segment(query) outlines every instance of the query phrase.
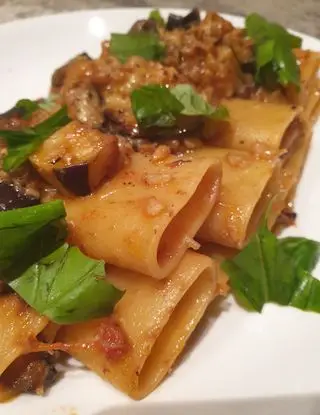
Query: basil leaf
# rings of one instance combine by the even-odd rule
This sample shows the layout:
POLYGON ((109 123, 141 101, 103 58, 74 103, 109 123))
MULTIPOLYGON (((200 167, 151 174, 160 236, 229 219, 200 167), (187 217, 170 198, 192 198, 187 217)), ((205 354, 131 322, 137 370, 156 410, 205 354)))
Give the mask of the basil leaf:
POLYGON ((300 71, 296 61, 296 58, 289 47, 280 47, 277 43, 274 52, 274 57, 277 64, 278 79, 280 84, 286 86, 290 84, 293 84, 300 88, 300 71))
POLYGON ((226 119, 228 116, 228 110, 222 106, 213 107, 198 94, 194 90, 190 85, 184 84, 180 84, 170 89, 160 85, 146 85, 133 91, 131 95, 131 103, 133 112, 139 125, 144 128, 155 127, 162 127, 164 128, 176 126, 178 116, 208 117, 214 119, 226 119))
POLYGON ((67 108, 63 106, 60 110, 44 121, 34 127, 16 131, 6 130, 0 130, 0 136, 6 141, 8 154, 7 154, 3 161, 3 169, 6 171, 12 171, 20 167, 37 148, 50 136, 57 130, 65 125, 70 121, 67 114, 67 108))
POLYGON ((165 46, 160 40, 158 35, 153 33, 138 33, 122 34, 115 33, 111 34, 110 49, 111 54, 119 59, 123 64, 130 56, 140 56, 147 60, 153 60, 157 61, 162 59, 165 55, 165 46))
POLYGON ((148 19, 154 20, 160 27, 164 27, 165 26, 165 22, 164 18, 161 15, 160 11, 157 9, 155 9, 150 12, 148 19))
POLYGON ((245 23, 246 31, 248 36, 256 42, 258 43, 262 43, 265 39, 267 37, 268 31, 268 24, 267 20, 260 15, 256 13, 252 13, 252 14, 247 15, 245 23))
POLYGON ((22 99, 18 101, 15 106, 16 109, 20 109, 23 115, 22 114, 22 118, 27 120, 28 119, 31 117, 32 113, 36 111, 40 107, 38 103, 29 99, 22 99))
POLYGON ((295 291, 289 304, 291 306, 303 310, 311 311, 315 312, 320 313, 320 282, 316 279, 311 276, 306 270, 298 269, 297 273, 299 278, 299 284, 295 291))
POLYGON ((141 125, 145 128, 148 128, 152 126, 161 127, 171 127, 175 125, 176 117, 181 113, 184 108, 183 104, 171 93, 169 89, 164 86, 158 85, 147 85, 133 91, 131 95, 131 99, 132 109, 139 125, 141 125))
POLYGON ((260 69, 272 61, 274 55, 275 41, 273 40, 268 40, 262 44, 258 49, 257 47, 256 56, 256 60, 258 63, 260 69))
POLYGON ((258 14, 253 13, 247 16, 246 21, 246 28, 247 34, 255 43, 254 47, 256 63, 256 81, 263 84, 268 87, 274 86, 274 82, 269 82, 275 75, 277 83, 285 86, 293 84, 299 87, 300 83, 300 74, 298 65, 292 49, 300 47, 302 41, 299 37, 292 35, 281 26, 275 23, 271 23, 258 14))
POLYGON ((226 107, 220 106, 214 107, 209 104, 202 96, 195 92, 191 85, 185 84, 179 84, 170 90, 170 91, 184 107, 181 113, 182 115, 193 116, 205 116, 216 119, 224 119, 228 117, 228 111, 226 107))
POLYGON ((0 215, 0 278, 8 283, 18 275, 25 271, 28 267, 60 246, 64 243, 66 236, 66 226, 63 220, 66 214, 62 200, 57 200, 52 202, 31 207, 24 208, 1 212, 0 215))
POLYGON ((249 310, 261 311, 266 303, 271 302, 279 304, 292 306, 303 310, 320 312, 320 282, 308 273, 314 266, 319 257, 319 243, 302 238, 287 238, 279 241, 274 234, 268 230, 265 220, 263 224, 245 248, 232 259, 225 260, 220 267, 229 275, 231 286, 235 297, 239 303, 249 310))
POLYGON ((67 235, 67 228, 64 218, 66 214, 62 201, 57 200, 49 203, 26 208, 0 212, 0 279, 6 282, 32 307, 52 320, 60 324, 68 324, 102 316, 111 312, 114 305, 121 297, 122 293, 106 281, 104 263, 87 257, 77 248, 68 246, 65 242, 67 235))
POLYGON ((123 293, 105 280, 105 271, 104 262, 95 260, 87 257, 76 247, 71 247, 66 244, 57 250, 33 265, 11 283, 11 287, 34 308, 41 314, 45 315, 51 320, 59 324, 71 324, 104 316, 111 313, 116 302, 122 297, 123 293))
POLYGON ((310 272, 314 269, 319 259, 320 255, 320 244, 319 242, 299 237, 287 237, 279 240, 279 245, 291 259, 294 263, 294 266, 310 272))

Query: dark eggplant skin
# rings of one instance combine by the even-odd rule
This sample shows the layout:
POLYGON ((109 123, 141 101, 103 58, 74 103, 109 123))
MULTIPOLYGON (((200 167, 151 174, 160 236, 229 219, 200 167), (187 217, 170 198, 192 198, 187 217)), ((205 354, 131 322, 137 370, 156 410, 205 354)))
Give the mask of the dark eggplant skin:
POLYGON ((241 69, 243 73, 250 74, 254 75, 256 72, 256 63, 254 61, 250 61, 241 64, 241 69))
POLYGON ((89 60, 91 61, 92 59, 87 53, 83 52, 64 64, 60 67, 55 70, 52 76, 51 81, 51 87, 55 89, 58 89, 62 87, 64 83, 66 72, 69 65, 75 61, 81 59, 85 60, 89 60))
POLYGON ((12 390, 18 393, 31 392, 35 392, 48 389, 49 387, 53 385, 59 376, 57 371, 54 366, 56 359, 55 360, 47 353, 37 352, 35 353, 31 353, 19 356, 8 368, 3 375, 3 383, 12 390))
POLYGON ((65 94, 65 102, 68 108, 68 114, 72 119, 76 119, 82 123, 89 125, 94 128, 98 128, 102 125, 104 118, 103 110, 100 97, 98 92, 94 85, 86 82, 79 82, 67 90, 65 94))
POLYGON ((182 22, 183 24, 183 18, 184 17, 173 14, 170 14, 166 25, 166 29, 167 31, 171 31, 177 29, 182 29, 183 27, 182 22))
POLYGON ((7 111, 1 114, 0 115, 0 119, 13 118, 11 117, 21 118, 25 115, 25 111, 24 108, 20 108, 15 106, 13 107, 7 111))
POLYGON ((183 27, 184 29, 188 29, 191 25, 200 23, 201 20, 200 15, 199 9, 195 8, 193 9, 192 9, 190 13, 186 15, 183 19, 183 27))
POLYGON ((60 182, 66 189, 72 193, 77 196, 85 196, 91 193, 89 182, 89 166, 86 162, 82 164, 79 164, 65 167, 60 169, 54 169, 55 175, 60 182))
POLYGON ((195 8, 185 16, 179 16, 174 14, 170 14, 166 25, 166 29, 167 31, 171 31, 177 29, 188 29, 194 24, 200 23, 200 14, 199 9, 195 8))
POLYGON ((3 181, 0 184, 0 211, 4 211, 11 210, 19 208, 23 208, 36 205, 40 203, 39 199, 33 196, 26 194, 23 189, 12 183, 7 182, 3 181))
POLYGON ((158 29, 156 21, 153 19, 142 19, 144 20, 139 20, 134 23, 130 29, 128 33, 130 34, 135 33, 157 33, 158 29))

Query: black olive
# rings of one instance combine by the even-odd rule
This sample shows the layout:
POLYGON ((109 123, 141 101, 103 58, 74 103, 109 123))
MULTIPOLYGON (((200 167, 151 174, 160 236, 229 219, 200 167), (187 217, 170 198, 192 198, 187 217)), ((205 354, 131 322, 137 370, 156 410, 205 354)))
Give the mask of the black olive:
POLYGON ((89 167, 87 163, 82 164, 74 165, 66 167, 59 169, 54 169, 54 172, 57 178, 66 189, 77 196, 85 196, 91 193, 89 182, 89 167))
POLYGON ((27 195, 23 189, 16 185, 12 183, 8 183, 3 181, 4 182, 0 182, 0 211, 4 211, 11 210, 19 208, 23 208, 36 205, 40 203, 40 201, 36 196, 27 195))

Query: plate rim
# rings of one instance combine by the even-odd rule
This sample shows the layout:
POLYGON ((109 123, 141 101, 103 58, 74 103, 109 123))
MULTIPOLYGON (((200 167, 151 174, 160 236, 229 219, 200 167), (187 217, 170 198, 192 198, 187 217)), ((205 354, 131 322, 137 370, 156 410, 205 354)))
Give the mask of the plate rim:
MULTIPOLYGON (((36 24, 41 21, 49 20, 50 24, 54 24, 55 20, 58 20, 62 18, 67 19, 72 17, 76 19, 83 16, 90 15, 103 12, 105 18, 109 12, 118 12, 135 13, 137 17, 141 17, 143 13, 147 13, 154 8, 152 7, 127 7, 125 8, 114 7, 110 8, 93 9, 81 10, 77 10, 58 13, 53 13, 40 16, 35 16, 22 19, 18 19, 0 24, 0 36, 4 30, 19 30, 19 27, 28 26, 36 24)), ((313 42, 315 43, 320 52, 320 39, 299 32, 293 31, 295 33, 303 37, 303 40, 313 42)), ((173 8, 165 7, 160 9, 167 13, 176 11, 184 12, 191 9, 181 8, 173 8)), ((235 19, 244 19, 243 15, 238 14, 218 13, 225 17, 235 19)), ((291 399, 300 398, 309 398, 305 392, 301 392, 301 394, 288 395, 291 399)), ((126 406, 127 410, 135 414, 135 402, 131 401, 126 406)), ((0 405, 0 414, 4 409, 4 413, 10 406, 10 401, 8 404, 0 405)), ((237 397, 227 401, 228 404, 233 404, 240 399, 237 397)), ((214 411, 217 403, 213 398, 210 402, 212 406, 212 411, 214 411)), ((152 407, 157 409, 159 403, 154 401, 151 402, 152 407)), ((315 394, 311 393, 309 394, 313 397, 320 398, 320 392, 315 394)), ((277 399, 277 395, 274 395, 268 399, 272 402, 277 399)), ((186 414, 188 406, 191 402, 186 400, 185 402, 186 414)), ((195 404, 200 404, 203 400, 197 401, 196 398, 192 402, 195 404)), ((30 404, 23 406, 27 409, 33 405, 30 400, 30 404)), ((82 406, 78 406, 77 409, 82 415, 82 406)), ((170 404, 180 403, 182 402, 173 400, 170 404)), ((218 401, 223 402, 225 398, 218 398, 218 401)), ((249 397, 244 397, 241 399, 247 401, 249 397)), ((70 415, 70 412, 63 412, 63 414, 70 415)), ((227 415, 227 412, 223 411, 223 415, 227 415)), ((164 404, 169 405, 167 400, 164 404)), ((57 401, 57 408, 60 404, 57 401)), ((146 405, 150 405, 149 400, 146 405)), ((38 413, 36 408, 34 413, 38 413)), ((110 406, 110 415, 112 414, 110 406)), ((255 400, 258 398, 250 398, 255 400)), ((36 398, 40 400, 42 398, 36 398)))
MULTIPOLYGON (((134 12, 145 12, 147 13, 154 9, 158 9, 165 12, 167 14, 176 11, 185 13, 191 10, 190 8, 178 7, 156 7, 136 6, 134 7, 105 7, 99 8, 79 9, 66 11, 50 12, 46 14, 19 18, 0 23, 0 32, 5 28, 12 29, 13 26, 21 26, 28 24, 37 23, 37 21, 49 19, 50 20, 55 20, 61 18, 61 17, 66 18, 78 15, 92 14, 101 12, 105 13, 112 12, 123 12, 127 13, 134 12)), ((307 40, 319 42, 319 51, 320 49, 320 38, 310 35, 287 26, 283 25, 286 29, 295 34, 306 39, 307 40)), ((212 10, 227 19, 230 18, 244 20, 247 14, 237 13, 219 12, 218 10, 212 10)), ((210 11, 210 9, 199 8, 202 13, 210 11)))

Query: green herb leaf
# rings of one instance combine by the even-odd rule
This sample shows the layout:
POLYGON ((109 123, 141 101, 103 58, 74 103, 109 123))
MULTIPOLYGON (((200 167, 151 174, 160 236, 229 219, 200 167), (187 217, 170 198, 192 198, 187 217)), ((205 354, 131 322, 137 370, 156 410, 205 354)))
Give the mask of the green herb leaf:
POLYGON ((292 306, 303 310, 320 312, 320 282, 308 273, 314 266, 319 257, 319 243, 302 238, 287 238, 279 241, 274 234, 268 230, 266 220, 264 223, 244 249, 232 259, 225 260, 221 265, 223 270, 228 274, 233 293, 239 303, 249 310, 261 311, 266 303, 271 302, 279 304, 292 306))
POLYGON ((262 43, 265 39, 267 37, 269 24, 268 24, 267 20, 260 15, 256 13, 252 13, 252 14, 247 15, 245 23, 247 35, 257 43, 262 43))
POLYGON ((311 272, 315 267, 319 259, 320 255, 320 244, 319 242, 299 237, 289 237, 278 240, 280 246, 291 259, 293 261, 296 268, 300 268, 309 272, 311 272))
POLYGON ((291 306, 302 310, 311 311, 315 312, 320 313, 320 282, 316 279, 311 276, 307 271, 298 268, 297 272, 299 280, 299 283, 293 295, 289 304, 291 306))
POLYGON ((161 127, 170 127, 175 125, 176 117, 181 113, 184 108, 183 104, 171 93, 169 89, 164 86, 158 85, 147 85, 133 91, 131 95, 131 99, 132 109, 139 125, 143 125, 144 128, 148 128, 152 126, 161 127))
POLYGON ((58 200, 49 203, 18 209, 2 212, 0 212, 0 278, 5 281, 9 282, 26 270, 29 266, 50 253, 64 243, 66 236, 66 226, 63 220, 66 214, 62 200, 58 200))
POLYGON ((21 99, 16 103, 15 108, 22 110, 22 118, 27 120, 28 119, 31 117, 32 113, 39 109, 39 104, 35 101, 33 101, 29 99, 21 99))
POLYGON ((160 11, 157 9, 155 9, 150 12, 148 19, 152 19, 152 20, 156 21, 156 22, 160 27, 164 27, 165 25, 165 21, 163 17, 161 15, 160 11))
POLYGON ((153 60, 157 61, 162 59, 165 55, 165 46, 160 40, 158 35, 153 33, 140 33, 122 34, 115 33, 111 34, 110 49, 111 54, 116 57, 123 63, 131 56, 140 56, 147 60, 153 60))
POLYGON ((291 49, 300 47, 302 41, 299 37, 292 35, 281 26, 275 23, 271 23, 258 14, 254 13, 247 16, 246 21, 246 30, 249 37, 254 41, 255 45, 256 71, 256 81, 265 84, 268 88, 274 84, 269 80, 275 77, 277 82, 284 86, 293 84, 299 87, 300 83, 300 74, 298 65, 295 56, 291 49))
POLYGON ((222 106, 213 107, 198 94, 194 90, 190 85, 184 84, 180 84, 171 89, 160 85, 147 85, 133 91, 131 97, 132 109, 139 125, 144 128, 155 127, 162 127, 166 128, 176 126, 178 116, 208 117, 214 119, 226 119, 228 116, 228 110, 222 106))
POLYGON ((184 107, 181 113, 182 115, 193 116, 204 116, 215 119, 226 119, 229 115, 226 107, 220 106, 214 107, 209 104, 202 96, 195 92, 191 85, 185 84, 179 84, 170 90, 170 91, 184 107))
POLYGON ((122 293, 106 281, 104 263, 87 257, 75 247, 71 247, 64 243, 67 235, 67 228, 64 219, 66 214, 62 200, 26 208, 0 212, 0 279, 6 282, 30 305, 40 313, 60 324, 68 324, 102 316, 111 312, 114 305, 121 297, 122 293))
POLYGON ((87 257, 76 247, 71 247, 66 244, 32 266, 9 285, 34 308, 40 313, 47 316, 51 320, 59 324, 71 324, 104 316, 111 313, 116 302, 122 297, 123 293, 105 280, 105 269, 104 262, 95 260, 87 257))
POLYGON ((67 107, 62 107, 62 108, 46 120, 32 128, 28 128, 16 131, 4 130, 0 130, 0 136, 6 141, 8 153, 7 154, 3 161, 3 169, 6 171, 12 171, 16 169, 24 163, 32 153, 36 151, 39 146, 50 136, 57 130, 70 122, 67 113, 67 107))

